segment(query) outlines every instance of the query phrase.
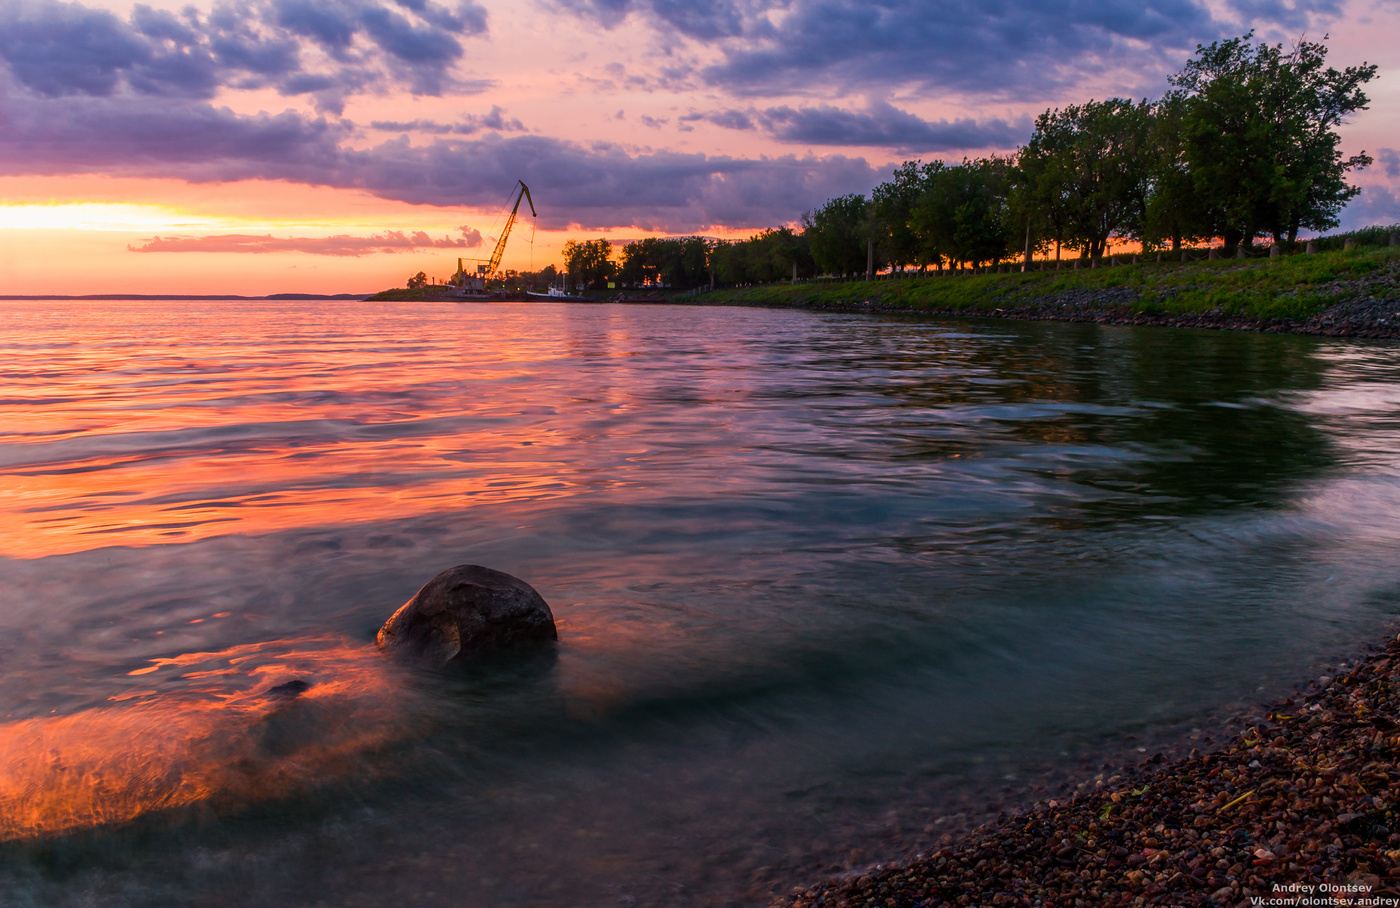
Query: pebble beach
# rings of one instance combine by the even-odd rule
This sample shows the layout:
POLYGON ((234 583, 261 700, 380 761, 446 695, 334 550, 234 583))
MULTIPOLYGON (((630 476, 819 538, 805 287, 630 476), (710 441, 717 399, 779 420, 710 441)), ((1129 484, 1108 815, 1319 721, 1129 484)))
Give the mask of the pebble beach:
POLYGON ((1026 811, 982 826, 955 842, 902 863, 876 867, 794 892, 773 902, 774 908, 843 908, 850 906, 1027 906, 1400 905, 1400 821, 1395 798, 1400 789, 1400 640, 1393 640, 1267 708, 1236 739, 1217 749, 1169 761, 1157 754, 1120 773, 1092 781, 1065 798, 1044 800, 1026 811))

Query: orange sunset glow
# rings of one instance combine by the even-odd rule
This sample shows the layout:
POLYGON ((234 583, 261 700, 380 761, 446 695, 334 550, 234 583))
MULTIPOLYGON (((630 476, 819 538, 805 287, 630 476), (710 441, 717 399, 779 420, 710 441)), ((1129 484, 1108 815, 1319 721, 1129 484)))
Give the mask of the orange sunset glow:
POLYGON ((391 32, 356 18, 299 20, 301 7, 272 4, 231 31, 217 4, 137 6, 120 0, 84 0, 69 10, 26 0, 0 19, 0 26, 41 46, 68 46, 85 63, 70 70, 0 49, 9 138, 0 144, 0 295, 123 293, 166 294, 366 293, 399 285, 415 271, 445 279, 459 256, 486 258, 516 179, 532 185, 540 218, 520 224, 506 249, 503 268, 528 271, 559 263, 565 240, 697 234, 730 238, 797 221, 802 213, 846 192, 867 192, 899 162, 1010 150, 1026 139, 1032 117, 1050 107, 1091 97, 1157 95, 1173 65, 1196 43, 1251 26, 1270 41, 1328 32, 1336 55, 1379 63, 1372 107, 1347 126, 1344 148, 1377 156, 1347 222, 1383 223, 1398 217, 1400 64, 1389 35, 1400 29, 1394 5, 1358 0, 1336 10, 1251 20, 1229 7, 1192 6, 1138 19, 1055 17, 1027 27, 1045 46, 992 49, 1011 37, 976 23, 935 25, 891 11, 888 36, 868 48, 849 42, 826 47, 817 14, 805 8, 677 14, 668 7, 484 3, 388 13, 391 32), (389 236, 409 238, 388 246, 370 241, 389 236))
MULTIPOLYGON (((347 520, 358 522, 571 494, 571 468, 547 438, 483 427, 466 440, 451 429, 465 402, 445 400, 431 418, 406 412, 393 398, 371 405, 385 387, 431 387, 474 378, 454 362, 385 363, 375 369, 358 368, 353 351, 331 342, 316 349, 313 372, 303 375, 300 355, 272 365, 218 325, 194 324, 140 340, 125 336, 119 325, 90 324, 85 332, 91 347, 29 347, 19 358, 42 373, 59 362, 71 370, 68 382, 14 388, 15 396, 0 408, 10 460, 6 491, 12 514, 0 530, 0 554, 33 557, 110 545, 171 543, 231 533, 262 533, 347 520), (167 438, 173 445, 160 452, 132 446, 137 439, 167 438), (341 407, 311 409, 330 393, 346 401, 341 407), (41 399, 62 399, 62 406, 33 407, 41 399)), ((527 375, 506 362, 476 368, 475 380, 492 384, 527 375)), ((388 324, 352 318, 345 324, 357 332, 382 332, 388 324)), ((270 327, 286 323, 275 311, 262 314, 270 327)))
POLYGON ((1297 901, 1298 886, 1400 897, 1400 717, 1400 586, 1400 0, 999 0, 0 0, 0 908, 265 908, 964 905, 1251 905, 1297 901))

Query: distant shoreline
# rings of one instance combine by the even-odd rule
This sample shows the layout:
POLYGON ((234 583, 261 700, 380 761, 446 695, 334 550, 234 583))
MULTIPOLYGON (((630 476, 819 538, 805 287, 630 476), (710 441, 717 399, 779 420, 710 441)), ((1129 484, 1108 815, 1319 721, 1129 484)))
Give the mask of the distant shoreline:
POLYGON ((125 293, 102 293, 98 294, 70 295, 54 294, 0 295, 0 301, 32 301, 55 300, 75 301, 90 300, 96 301, 109 300, 207 300, 211 301, 224 300, 342 300, 363 301, 373 294, 331 294, 279 293, 263 295, 209 294, 147 294, 125 293))
MULTIPOLYGON (((1015 265, 1002 271, 882 274, 873 280, 820 279, 708 290, 671 291, 637 288, 600 291, 595 299, 555 299, 548 302, 659 304, 768 308, 952 318, 982 318, 1228 330, 1376 339, 1400 339, 1400 248, 1384 247, 1250 260, 1226 259, 1188 262, 1133 261, 1137 256, 1111 257, 1096 267, 1075 267, 1075 261, 1038 261, 1024 274, 1015 265)), ((428 288, 397 288, 376 293, 369 301, 473 301, 445 295, 439 285, 428 288)), ((498 292, 489 302, 521 301, 498 292)))

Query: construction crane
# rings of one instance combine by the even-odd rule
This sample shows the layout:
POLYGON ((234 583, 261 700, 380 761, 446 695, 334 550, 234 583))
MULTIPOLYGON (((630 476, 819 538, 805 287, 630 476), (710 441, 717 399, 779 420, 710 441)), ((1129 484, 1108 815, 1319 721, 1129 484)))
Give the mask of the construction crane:
MULTIPOLYGON (((516 220, 522 198, 528 202, 532 216, 537 216, 533 204, 533 200, 528 187, 522 180, 517 180, 518 192, 509 216, 506 221, 489 260, 485 265, 478 265, 477 270, 484 289, 484 282, 497 274, 509 234, 516 220)), ((463 258, 458 258, 458 271, 455 277, 456 282, 465 288, 467 277, 463 269, 463 258)))

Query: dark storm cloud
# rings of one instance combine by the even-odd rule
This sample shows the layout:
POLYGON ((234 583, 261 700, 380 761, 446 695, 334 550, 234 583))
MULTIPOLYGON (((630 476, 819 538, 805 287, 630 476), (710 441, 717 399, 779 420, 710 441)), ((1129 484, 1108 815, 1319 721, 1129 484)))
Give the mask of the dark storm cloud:
POLYGON ((704 41, 737 36, 746 31, 746 21, 761 4, 731 0, 559 0, 559 6, 608 28, 613 27, 632 13, 646 17, 660 31, 677 33, 686 37, 704 41))
POLYGON ((1258 26, 1263 34, 1297 34, 1340 14, 1340 0, 1233 0, 1219 5, 1200 0, 1074 0, 1053 4, 1032 0, 692 0, 553 0, 556 5, 610 28, 631 14, 649 23, 660 35, 704 40, 720 51, 721 59, 699 73, 707 82, 736 94, 759 97, 830 90, 866 91, 899 86, 977 94, 1039 99, 1098 71, 1129 67, 1153 81, 1184 62, 1197 45, 1258 26))
POLYGON ((1291 3, 1280 0, 1234 0, 1230 8, 1238 20, 1245 22, 1260 22, 1266 31, 1281 31, 1280 37, 1284 39, 1296 37, 1299 31, 1306 30, 1321 19, 1337 16, 1342 13, 1342 4, 1336 0, 1295 0, 1291 3))
POLYGON ((757 227, 793 220, 802 211, 847 192, 867 192, 880 178, 865 160, 837 155, 742 158, 670 152, 631 154, 612 144, 590 146, 542 136, 488 133, 478 138, 438 137, 423 145, 398 137, 370 148, 350 147, 357 131, 351 123, 289 112, 246 116, 194 100, 76 96, 41 99, 0 82, 0 175, 54 175, 94 172, 125 176, 167 177, 199 182, 264 179, 362 190, 386 199, 443 206, 496 206, 517 178, 531 185, 542 227, 634 227, 688 233, 716 226, 757 227))
POLYGON ((757 128, 754 115, 750 112, 734 109, 713 111, 689 113, 678 118, 678 122, 684 124, 694 123, 704 121, 723 128, 744 131, 753 130, 757 128))
POLYGON ((851 86, 904 84, 989 94, 1016 93, 1035 96, 1086 71, 1143 56, 1153 59, 1164 49, 1179 53, 1221 32, 1203 3, 1177 0, 1074 0, 1061 4, 1045 4, 1035 0, 1006 0, 992 4, 964 0, 809 0, 794 4, 775 34, 763 34, 727 49, 725 60, 703 71, 709 81, 741 94, 766 95, 803 89, 814 80, 851 86))
POLYGON ((865 160, 840 156, 790 156, 750 159, 662 151, 634 155, 607 143, 585 148, 575 143, 539 136, 504 137, 492 135, 470 141, 441 139, 422 147, 398 139, 365 151, 346 152, 356 184, 382 196, 415 203, 488 206, 500 204, 504 190, 520 178, 530 185, 540 216, 540 225, 547 228, 628 226, 672 232, 691 232, 717 226, 754 227, 794 220, 800 212, 844 193, 869 191, 879 177, 865 160))
POLYGON ((42 100, 13 91, 0 80, 0 172, 11 175, 53 175, 89 172, 135 176, 172 176, 199 181, 232 180, 254 176, 326 185, 340 153, 340 144, 352 132, 347 125, 322 118, 310 119, 292 112, 246 116, 196 101, 155 98, 104 98, 82 95, 42 100))
MULTIPOLYGON (((381 71, 403 72, 428 59, 439 72, 462 53, 461 42, 441 25, 467 33, 485 26, 484 14, 470 2, 451 7, 422 0, 347 0, 334 4, 312 0, 225 0, 206 17, 193 10, 180 15, 140 7, 127 19, 69 2, 23 0, 0 11, 0 173, 20 175, 87 173, 175 178, 198 182, 262 179, 363 190, 388 199, 439 205, 495 205, 501 192, 521 177, 531 184, 547 225, 625 226, 688 232, 714 226, 760 226, 788 220, 833 196, 870 189, 877 176, 865 160, 836 155, 748 159, 662 151, 638 155, 608 144, 591 146, 530 135, 502 136, 524 128, 499 108, 442 128, 434 122, 376 123, 372 126, 434 136, 422 145, 399 137, 367 149, 352 146, 363 134, 352 122, 295 113, 244 115, 205 101, 223 86, 267 85, 334 99, 336 93, 359 88, 381 71), (344 68, 318 72, 306 60, 324 60, 331 51, 344 68)), ((266 249, 269 240, 227 241, 266 249)))
POLYGON ((484 242, 479 230, 463 227, 461 237, 432 238, 425 232, 388 231, 366 237, 343 235, 324 237, 276 237, 269 235, 217 235, 194 237, 155 237, 139 246, 128 246, 128 251, 148 253, 168 253, 189 252, 263 254, 278 252, 298 252, 310 254, 346 257, 358 257, 368 254, 404 252, 436 248, 475 248, 484 242))
POLYGON ((222 87, 244 88, 274 87, 284 94, 316 94, 326 108, 338 107, 338 98, 391 78, 422 94, 439 94, 451 84, 445 72, 465 53, 460 38, 486 33, 485 9, 468 0, 451 7, 422 0, 337 0, 221 0, 206 17, 191 7, 179 15, 137 4, 127 20, 101 9, 55 0, 11 0, 0 5, 0 63, 23 88, 43 97, 83 95, 103 97, 119 93, 210 98, 222 87), (307 52, 315 49, 325 54, 317 64, 307 52))
POLYGON ((1024 142, 1029 136, 1032 126, 1030 122, 1015 124, 996 118, 980 121, 967 119, 929 121, 887 104, 872 104, 864 111, 850 111, 826 105, 796 109, 788 107, 770 108, 763 113, 764 121, 774 135, 782 141, 812 145, 867 146, 888 148, 906 154, 988 148, 1008 149, 1024 142))
POLYGON ((383 7, 366 10, 361 17, 366 29, 380 47, 406 62, 422 61, 428 64, 440 65, 454 61, 462 55, 462 46, 453 36, 426 25, 416 25, 407 18, 383 7))
POLYGON ((455 9, 433 3, 428 0, 394 0, 399 6, 410 10, 434 27, 460 34, 479 34, 487 31, 487 14, 485 9, 470 0, 460 0, 455 9))
POLYGON ((108 95, 116 89, 124 73, 148 63, 152 53, 150 44, 125 23, 107 11, 87 9, 78 4, 47 3, 7 5, 0 9, 0 55, 20 82, 38 94, 50 97, 74 93, 108 95))
POLYGON ((274 0, 272 6, 276 23, 293 34, 312 39, 324 49, 340 58, 350 46, 360 27, 352 7, 330 0, 274 0))
POLYGON ((198 42, 199 36, 197 31, 191 26, 189 16, 183 19, 166 10, 157 10, 145 5, 139 4, 134 7, 130 22, 142 35, 159 40, 166 40, 182 45, 190 45, 198 42))
POLYGON ((297 72, 301 66, 299 41, 280 34, 264 34, 250 4, 221 4, 215 8, 209 19, 207 35, 209 47, 220 66, 229 71, 264 77, 269 80, 297 72))
POLYGON ((484 115, 467 115, 454 124, 421 119, 410 121, 371 121, 370 129, 383 132, 416 132, 435 135, 470 135, 485 130, 493 130, 505 132, 524 131, 526 128, 518 118, 508 118, 501 107, 493 105, 490 111, 484 115))
POLYGON ((690 113, 677 118, 683 129, 689 124, 705 122, 725 128, 744 131, 761 129, 781 141, 795 144, 855 147, 879 147, 906 154, 914 154, 990 148, 1008 149, 1024 142, 1033 128, 1029 118, 1014 124, 999 118, 977 121, 970 118, 930 121, 882 102, 873 102, 863 111, 852 111, 828 105, 795 108, 788 106, 743 110, 735 109, 690 113))

